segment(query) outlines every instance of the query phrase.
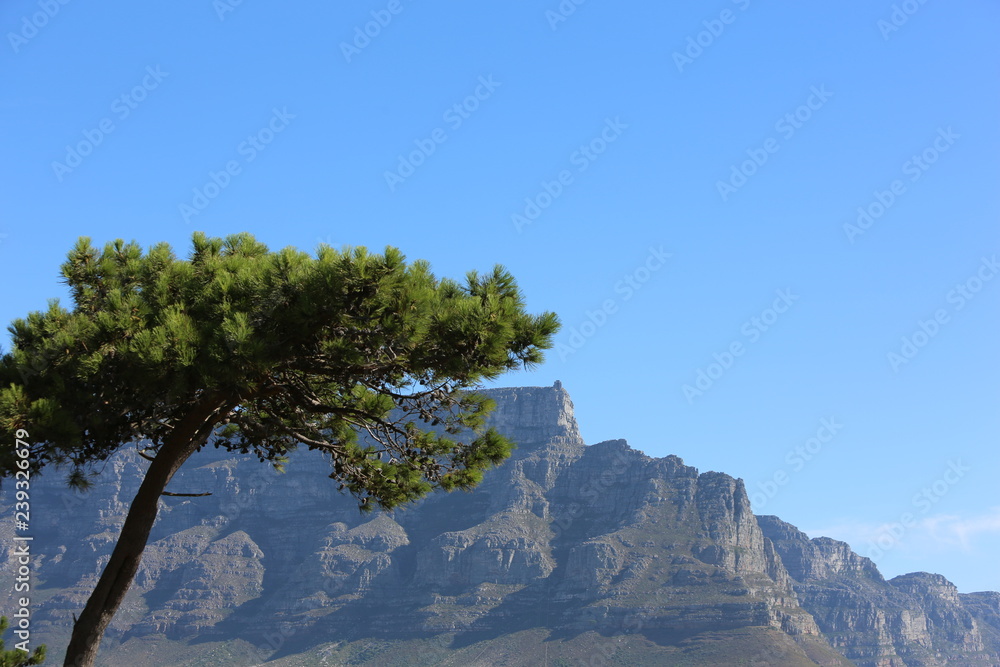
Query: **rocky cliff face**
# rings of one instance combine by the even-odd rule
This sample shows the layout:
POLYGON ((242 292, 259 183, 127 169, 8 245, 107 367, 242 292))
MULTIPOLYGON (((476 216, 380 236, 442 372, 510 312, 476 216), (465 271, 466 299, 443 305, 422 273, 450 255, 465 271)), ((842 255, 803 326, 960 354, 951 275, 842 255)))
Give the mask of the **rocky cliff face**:
POLYGON ((980 593, 964 596, 940 574, 912 573, 886 581, 871 561, 852 552, 847 544, 827 538, 810 539, 801 531, 773 516, 760 516, 758 521, 764 533, 772 542, 794 581, 794 588, 802 605, 813 617, 831 644, 858 665, 865 667, 893 667, 955 665, 1000 665, 996 638, 999 594, 980 593))
MULTIPOLYGON (((651 459, 620 440, 586 446, 580 438, 568 393, 558 383, 553 387, 490 390, 497 404, 491 423, 519 444, 511 460, 488 474, 476 492, 432 496, 401 511, 364 515, 327 477, 328 464, 318 454, 298 452, 283 476, 255 461, 206 449, 191 460, 170 485, 174 492, 213 492, 208 498, 162 498, 160 515, 134 586, 112 625, 102 655, 108 666, 135 662, 139 645, 148 664, 203 664, 205 647, 226 645, 227 658, 213 658, 212 664, 248 664, 246 655, 283 665, 314 664, 487 664, 578 664, 614 664, 737 664, 786 665, 1000 665, 1000 593, 961 595, 938 575, 912 574, 886 582, 871 562, 833 539, 812 539, 774 517, 754 517, 742 481, 716 472, 700 473, 676 457, 651 459)), ((57 475, 38 478, 33 486, 34 636, 56 652, 64 646, 73 612, 81 608, 112 546, 146 463, 133 451, 125 451, 109 462, 96 489, 83 497, 63 489, 57 475)), ((0 562, 0 590, 10 591, 13 566, 0 562)))

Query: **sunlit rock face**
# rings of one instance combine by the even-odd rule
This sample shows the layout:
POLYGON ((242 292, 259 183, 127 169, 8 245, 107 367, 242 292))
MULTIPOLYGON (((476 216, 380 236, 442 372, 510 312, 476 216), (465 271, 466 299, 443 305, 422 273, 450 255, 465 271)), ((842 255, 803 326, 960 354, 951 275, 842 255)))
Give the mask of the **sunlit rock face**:
MULTIPOLYGON (((107 634, 109 645, 146 640, 197 646, 207 642, 246 643, 266 652, 312 651, 359 642, 408 642, 444 637, 458 651, 464 640, 482 642, 485 656, 512 637, 587 637, 605 647, 638 646, 629 664, 671 664, 662 651, 685 650, 690 658, 696 643, 732 636, 737 654, 752 646, 788 665, 999 665, 1000 593, 959 594, 944 577, 919 573, 884 581, 872 562, 830 538, 812 539, 775 517, 754 517, 742 481, 718 472, 700 473, 676 457, 650 458, 620 439, 587 445, 582 441, 568 392, 559 385, 486 390, 497 405, 489 423, 518 444, 511 459, 487 475, 476 491, 434 495, 397 512, 360 513, 356 500, 338 492, 322 455, 296 451, 284 475, 252 459, 209 448, 193 456, 170 484, 172 492, 213 494, 197 498, 165 497, 137 578, 107 634)), ((58 652, 108 556, 147 463, 128 447, 107 463, 96 488, 84 496, 65 490, 57 473, 33 479, 34 637, 58 652)), ((12 578, 11 551, 0 553, 0 577, 12 578)), ((383 664, 383 656, 351 664, 383 664)), ((2 509, 10 505, 10 491, 5 485, 2 509)), ((10 538, 10 524, 1 525, 0 536, 10 538)), ((0 581, 3 591, 13 591, 13 581, 0 581)))

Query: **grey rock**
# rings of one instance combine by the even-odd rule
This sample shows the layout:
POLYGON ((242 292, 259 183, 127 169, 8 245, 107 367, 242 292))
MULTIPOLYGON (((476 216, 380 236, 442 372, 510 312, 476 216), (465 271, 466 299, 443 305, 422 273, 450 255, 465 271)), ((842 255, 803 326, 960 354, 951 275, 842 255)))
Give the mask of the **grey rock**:
POLYGON ((921 573, 903 575, 886 582, 870 559, 855 554, 846 543, 823 537, 811 539, 794 527, 773 516, 762 516, 757 519, 767 537, 771 540, 794 581, 794 588, 802 605, 813 617, 832 645, 860 667, 890 667, 1000 664, 1000 647, 995 629, 1000 628, 1000 615, 988 592, 961 597, 953 585, 941 575, 921 573), (984 634, 980 628, 984 623, 993 627, 984 634))
MULTIPOLYGON (((489 422, 519 445, 510 460, 488 474, 475 492, 432 495, 402 510, 361 514, 354 499, 337 492, 326 460, 315 452, 297 452, 283 475, 251 459, 209 448, 195 455, 173 480, 171 491, 213 493, 201 498, 164 497, 138 577, 107 634, 107 646, 161 637, 184 645, 242 640, 266 655, 372 642, 409 642, 447 636, 459 650, 463 642, 500 642, 542 629, 553 636, 605 638, 616 647, 621 638, 641 637, 647 646, 693 650, 690 643, 749 630, 763 633, 754 641, 790 657, 781 664, 866 665, 874 666, 1000 664, 1000 593, 959 594, 943 577, 918 573, 885 581, 873 563, 837 540, 809 538, 775 517, 754 517, 742 481, 718 472, 700 473, 674 455, 654 460, 617 439, 586 447, 580 435, 569 394, 558 382, 555 386, 487 390, 498 405, 489 422)), ((98 487, 84 496, 64 490, 57 474, 33 479, 34 636, 57 656, 109 553, 147 462, 127 447, 107 463, 98 487)), ((0 552, 0 590, 12 592, 11 552, 0 552)), ((10 494, 5 485, 0 510, 9 510, 10 494)))

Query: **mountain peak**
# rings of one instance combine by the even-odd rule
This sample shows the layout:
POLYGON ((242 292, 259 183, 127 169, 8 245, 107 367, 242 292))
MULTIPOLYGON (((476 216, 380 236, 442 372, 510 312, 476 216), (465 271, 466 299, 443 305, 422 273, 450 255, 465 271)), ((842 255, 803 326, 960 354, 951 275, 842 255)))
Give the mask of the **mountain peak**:
POLYGON ((526 387, 483 389, 477 392, 491 398, 496 404, 496 408, 489 418, 489 424, 494 427, 502 434, 514 439, 520 449, 534 448, 553 442, 571 445, 583 446, 571 398, 558 379, 551 387, 526 387))

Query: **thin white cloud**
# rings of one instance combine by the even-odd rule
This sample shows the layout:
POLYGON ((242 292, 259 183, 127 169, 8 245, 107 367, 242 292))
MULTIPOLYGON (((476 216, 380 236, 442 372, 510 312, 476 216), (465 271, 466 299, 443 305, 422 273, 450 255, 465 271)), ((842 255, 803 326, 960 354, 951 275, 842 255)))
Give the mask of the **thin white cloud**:
POLYGON ((957 545, 966 550, 972 549, 972 541, 981 536, 996 533, 1000 534, 1000 507, 993 507, 988 513, 978 516, 966 518, 954 515, 937 515, 925 518, 921 523, 927 531, 929 536, 940 543, 947 545, 957 545))
POLYGON ((985 513, 975 516, 961 516, 953 514, 937 514, 917 519, 907 527, 900 522, 872 523, 846 521, 818 529, 805 531, 810 537, 825 536, 847 542, 859 554, 869 556, 896 549, 904 551, 953 550, 971 551, 978 539, 992 535, 1000 535, 1000 507, 993 507, 985 513))

